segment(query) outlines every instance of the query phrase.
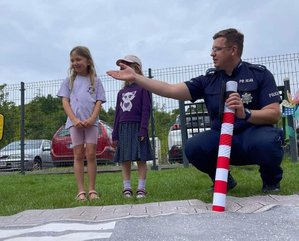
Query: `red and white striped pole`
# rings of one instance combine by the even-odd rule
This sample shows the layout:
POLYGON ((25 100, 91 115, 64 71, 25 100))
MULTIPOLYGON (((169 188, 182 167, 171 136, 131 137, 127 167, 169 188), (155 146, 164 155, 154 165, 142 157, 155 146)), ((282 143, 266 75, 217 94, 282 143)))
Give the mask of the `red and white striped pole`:
MULTIPOLYGON (((218 154, 216 173, 215 177, 214 190, 212 211, 216 211, 221 212, 225 211, 226 198, 227 188, 227 181, 229 168, 231 148, 232 139, 233 131, 233 127, 235 115, 235 110, 231 109, 224 105, 224 113, 223 113, 221 129, 218 154)), ((233 81, 228 81, 226 84, 226 98, 231 93, 237 91, 237 82, 233 81)))

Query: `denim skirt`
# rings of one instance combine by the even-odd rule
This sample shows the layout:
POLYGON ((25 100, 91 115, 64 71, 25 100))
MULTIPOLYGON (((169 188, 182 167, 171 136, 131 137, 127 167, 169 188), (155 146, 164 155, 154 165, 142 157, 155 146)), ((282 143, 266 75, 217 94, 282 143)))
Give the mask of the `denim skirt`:
POLYGON ((142 142, 139 138, 138 133, 140 129, 140 122, 129 122, 127 123, 119 123, 119 138, 116 150, 114 161, 120 163, 124 161, 146 161, 153 160, 152 149, 148 136, 146 136, 142 142))

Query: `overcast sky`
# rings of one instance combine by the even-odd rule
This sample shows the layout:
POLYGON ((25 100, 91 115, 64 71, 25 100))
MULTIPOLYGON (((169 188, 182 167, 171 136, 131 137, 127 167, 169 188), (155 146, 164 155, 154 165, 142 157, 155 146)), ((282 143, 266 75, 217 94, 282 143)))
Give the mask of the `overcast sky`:
POLYGON ((234 0, 230 1, 212 0, 87 0, 0 0, 0 27, 1 31, 0 44, 0 83, 13 84, 23 82, 31 82, 61 79, 66 77, 69 64, 69 53, 72 48, 78 45, 87 46, 91 51, 99 75, 105 74, 107 70, 116 68, 115 61, 127 54, 135 54, 142 59, 144 69, 151 67, 153 69, 207 63, 211 63, 210 54, 213 33, 231 26, 238 29, 245 34, 245 44, 243 58, 270 56, 298 52, 299 40, 299 0, 275 0, 269 1, 254 0, 246 1, 234 0))

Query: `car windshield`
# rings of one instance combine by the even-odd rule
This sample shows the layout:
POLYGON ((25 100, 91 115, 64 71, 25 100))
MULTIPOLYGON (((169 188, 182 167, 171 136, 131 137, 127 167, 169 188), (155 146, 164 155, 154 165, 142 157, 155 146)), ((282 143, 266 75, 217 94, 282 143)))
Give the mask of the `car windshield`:
MULTIPOLYGON (((210 118, 208 114, 209 113, 204 112, 202 113, 194 113, 190 115, 191 114, 186 114, 185 120, 186 122, 186 127, 189 128, 205 128, 210 127, 210 118)), ((179 115, 176 121, 177 124, 181 125, 181 122, 180 115, 179 115)))
POLYGON ((198 113, 198 115, 186 116, 186 124, 187 128, 193 127, 191 128, 197 128, 210 127, 210 117, 207 115, 202 114, 204 113, 198 113))
MULTIPOLYGON (((40 140, 25 140, 24 145, 24 149, 36 149, 40 147, 42 141, 40 140)), ((13 142, 9 144, 1 150, 4 151, 17 150, 21 150, 21 142, 19 141, 15 141, 17 142, 13 142)))
POLYGON ((40 140, 32 140, 30 141, 25 141, 25 149, 38 149, 41 145, 42 141, 40 140))
POLYGON ((65 129, 64 127, 62 128, 61 129, 58 134, 59 137, 71 136, 70 135, 69 129, 65 129))

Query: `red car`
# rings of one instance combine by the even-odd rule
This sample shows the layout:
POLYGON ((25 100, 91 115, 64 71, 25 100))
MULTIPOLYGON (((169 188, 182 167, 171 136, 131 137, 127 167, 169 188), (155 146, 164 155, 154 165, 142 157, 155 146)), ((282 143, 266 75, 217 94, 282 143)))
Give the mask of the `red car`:
MULTIPOLYGON (((74 158, 72 145, 70 136, 69 129, 65 129, 64 125, 57 130, 52 139, 52 143, 51 154, 53 162, 55 166, 63 166, 73 164, 73 160, 74 158)), ((98 164, 102 163, 106 164, 111 163, 112 165, 115 152, 115 150, 112 145, 112 128, 106 123, 100 120, 99 121, 98 126, 99 130, 99 134, 98 139, 96 155, 97 162, 98 164)))

